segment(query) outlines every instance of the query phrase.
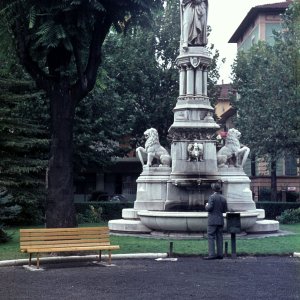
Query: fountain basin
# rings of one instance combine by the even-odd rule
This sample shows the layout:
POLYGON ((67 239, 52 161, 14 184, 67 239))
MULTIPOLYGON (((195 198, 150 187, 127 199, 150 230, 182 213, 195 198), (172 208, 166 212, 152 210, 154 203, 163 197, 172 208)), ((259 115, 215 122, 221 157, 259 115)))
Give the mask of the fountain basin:
MULTIPOLYGON (((143 225, 153 230, 165 232, 173 231, 176 232, 207 232, 207 224, 208 212, 179 212, 157 211, 153 211, 145 210, 143 211, 139 211, 138 215, 143 225)), ((256 223, 257 217, 260 214, 257 212, 250 212, 244 211, 240 213, 241 219, 241 223, 242 231, 244 231, 248 228, 252 227, 256 223)), ((223 214, 224 218, 225 226, 226 229, 226 214, 223 214)))

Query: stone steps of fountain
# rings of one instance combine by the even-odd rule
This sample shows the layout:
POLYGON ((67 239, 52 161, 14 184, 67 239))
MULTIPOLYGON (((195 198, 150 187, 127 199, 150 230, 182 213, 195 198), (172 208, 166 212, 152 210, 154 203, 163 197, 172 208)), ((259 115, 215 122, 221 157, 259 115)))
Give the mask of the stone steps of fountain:
POLYGON ((277 232, 279 229, 279 222, 274 220, 257 220, 255 224, 251 227, 246 230, 247 233, 254 233, 259 234, 266 233, 277 232))
POLYGON ((138 211, 136 209, 132 208, 127 208, 122 210, 122 218, 128 220, 139 220, 139 218, 137 214, 138 211))
POLYGON ((109 221, 108 226, 110 230, 115 232, 132 233, 148 233, 152 231, 149 228, 142 224, 139 218, 137 212, 138 212, 136 209, 132 208, 127 208, 122 210, 122 219, 112 220, 109 221))
POLYGON ((131 233, 150 233, 151 231, 150 229, 142 224, 140 220, 134 220, 116 219, 118 220, 113 220, 109 221, 108 226, 110 230, 114 232, 131 233))

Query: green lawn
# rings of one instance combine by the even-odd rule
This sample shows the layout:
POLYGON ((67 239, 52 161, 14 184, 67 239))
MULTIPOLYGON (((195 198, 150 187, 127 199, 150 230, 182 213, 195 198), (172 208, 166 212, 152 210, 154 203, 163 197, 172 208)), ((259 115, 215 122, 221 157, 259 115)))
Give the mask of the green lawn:
MULTIPOLYGON (((120 245, 120 250, 113 252, 116 253, 163 253, 169 251, 169 242, 173 240, 173 253, 180 255, 207 255, 207 239, 191 240, 157 239, 120 236, 111 236, 111 243, 120 245)), ((281 229, 293 233, 292 235, 280 236, 276 237, 256 238, 251 239, 243 237, 237 237, 237 255, 289 255, 295 252, 300 252, 300 223, 293 225, 281 225, 281 229)), ((0 244, 0 260, 7 260, 23 258, 27 258, 28 254, 24 254, 19 251, 19 228, 12 228, 7 230, 13 236, 12 240, 4 244, 0 244)), ((100 224, 86 224, 83 226, 96 226, 100 224)), ((230 249, 230 239, 226 238, 229 243, 229 251, 230 249)))

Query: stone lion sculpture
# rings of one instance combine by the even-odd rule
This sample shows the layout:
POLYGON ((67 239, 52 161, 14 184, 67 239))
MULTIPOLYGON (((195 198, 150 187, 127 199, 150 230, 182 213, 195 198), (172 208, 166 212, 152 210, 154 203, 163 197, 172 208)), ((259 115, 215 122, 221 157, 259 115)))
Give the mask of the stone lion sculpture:
POLYGON ((231 128, 228 132, 225 142, 225 145, 218 151, 217 156, 217 161, 218 167, 223 167, 233 165, 236 167, 243 167, 246 161, 249 154, 250 150, 249 148, 245 146, 241 146, 239 141, 241 134, 237 129, 233 128, 231 128))
POLYGON ((157 129, 151 128, 147 129, 144 133, 146 140, 145 144, 145 148, 141 147, 137 147, 136 151, 141 162, 143 166, 151 166, 154 158, 158 159, 160 162, 160 166, 170 166, 171 164, 171 157, 165 148, 160 145, 157 129), (146 165, 144 163, 143 154, 147 154, 147 161, 146 165))

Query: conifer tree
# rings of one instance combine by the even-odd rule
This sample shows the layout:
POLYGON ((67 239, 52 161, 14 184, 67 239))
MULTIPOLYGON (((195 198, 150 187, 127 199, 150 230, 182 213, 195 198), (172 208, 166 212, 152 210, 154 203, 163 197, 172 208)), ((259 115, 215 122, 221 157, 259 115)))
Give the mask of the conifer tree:
POLYGON ((6 233, 4 224, 8 221, 14 218, 20 213, 21 209, 20 205, 16 205, 12 204, 12 197, 8 192, 6 189, 0 189, 0 244, 3 243, 7 242, 10 238, 10 236, 6 233))
MULTIPOLYGON (((45 184, 45 177, 47 153, 49 143, 46 128, 49 119, 46 114, 45 99, 44 94, 37 90, 34 83, 16 61, 16 57, 12 49, 12 44, 11 35, 6 32, 1 32, 0 47, 0 153, 1 157, 0 162, 0 189, 7 191, 9 196, 7 201, 12 205, 19 205, 22 209, 16 220, 12 218, 6 220, 9 222, 30 223, 35 221, 36 216, 43 216, 41 209, 38 209, 44 201, 45 196, 43 191, 45 184)), ((0 19, 0 24, 4 26, 2 17, 0 19)))

